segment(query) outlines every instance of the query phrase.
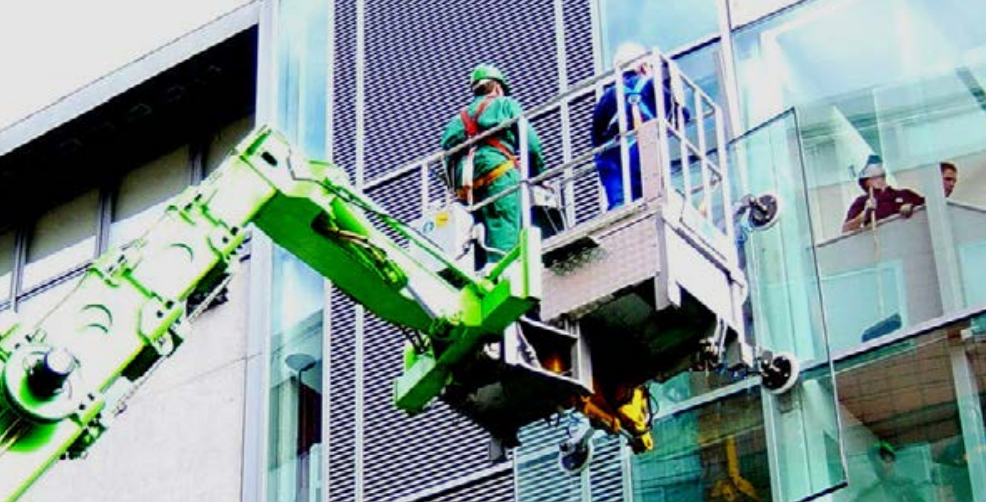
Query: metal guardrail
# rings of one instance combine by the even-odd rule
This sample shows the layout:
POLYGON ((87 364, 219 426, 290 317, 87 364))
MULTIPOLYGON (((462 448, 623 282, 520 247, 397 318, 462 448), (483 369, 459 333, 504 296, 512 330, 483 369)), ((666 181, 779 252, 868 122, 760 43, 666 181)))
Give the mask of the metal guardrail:
MULTIPOLYGON (((575 185, 586 176, 596 177, 594 158, 607 149, 620 148, 624 201, 631 201, 630 147, 638 132, 630 128, 624 113, 618 113, 619 135, 605 145, 570 152, 570 160, 548 167, 537 176, 530 176, 527 130, 532 121, 547 118, 554 114, 569 116, 575 101, 600 97, 604 88, 621 81, 624 73, 645 63, 650 65, 653 80, 664 85, 654 85, 659 141, 662 193, 677 192, 686 207, 690 207, 693 222, 696 217, 705 220, 704 229, 694 229, 700 234, 712 227, 722 235, 708 243, 732 264, 737 262, 735 249, 722 249, 722 242, 734 243, 735 239, 726 148, 724 114, 711 97, 679 70, 677 64, 656 48, 645 55, 604 73, 585 80, 554 98, 497 127, 484 131, 469 141, 448 150, 434 152, 367 182, 363 190, 379 189, 416 171, 420 174, 420 214, 424 214, 429 208, 451 202, 452 194, 445 166, 446 162, 491 137, 515 127, 517 133, 521 180, 518 185, 467 207, 472 212, 521 190, 523 226, 531 225, 531 186, 538 185, 551 187, 563 202, 566 229, 570 231, 597 216, 594 208, 586 208, 576 201, 575 185), (666 109, 663 92, 669 92, 677 106, 666 109), (593 217, 579 221, 577 214, 591 212, 593 217), (440 199, 433 200, 432 193, 443 193, 440 199), (433 191, 435 181, 445 185, 433 191)), ((626 94, 622 85, 616 85, 617 110, 626 110, 626 94)), ((600 213, 605 207, 601 184, 595 180, 596 199, 600 213)), ((554 131, 539 130, 542 144, 547 144, 545 133, 554 131)), ((572 145, 570 138, 560 144, 572 145)), ((564 127, 557 134, 565 134, 564 127)))

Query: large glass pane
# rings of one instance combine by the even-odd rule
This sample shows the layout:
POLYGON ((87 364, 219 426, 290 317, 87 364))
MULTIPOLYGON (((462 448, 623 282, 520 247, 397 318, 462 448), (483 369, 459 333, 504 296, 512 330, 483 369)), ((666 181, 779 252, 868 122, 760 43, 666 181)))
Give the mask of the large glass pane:
POLYGON ((6 302, 9 298, 13 269, 15 261, 15 232, 11 229, 0 231, 0 303, 6 302))
POLYGON ((116 198, 114 202, 112 223, 109 233, 109 246, 114 247, 128 242, 139 237, 153 225, 161 215, 168 200, 188 185, 191 179, 190 174, 189 151, 186 145, 124 174, 119 183, 116 198))
POLYGON ((612 62, 613 51, 622 43, 632 41, 647 47, 658 47, 666 51, 672 50, 715 34, 718 30, 717 4, 716 0, 602 0, 602 9, 604 44, 604 66, 608 67, 612 62))
POLYGON ((35 222, 28 244, 26 264, 23 275, 21 288, 25 290, 34 287, 94 258, 99 196, 95 189, 77 197, 48 211, 35 222))
POLYGON ((764 395, 763 408, 767 438, 774 474, 775 500, 803 500, 843 484, 845 480, 841 452, 837 410, 831 372, 827 338, 822 312, 822 300, 813 244, 813 236, 795 112, 790 111, 730 145, 732 167, 739 171, 749 193, 758 194, 773 193, 779 199, 781 211, 775 224, 765 229, 753 230, 741 223, 738 233, 743 242, 748 277, 751 287, 753 333, 758 345, 767 350, 791 352, 807 370, 797 386, 789 393, 779 396, 764 395))

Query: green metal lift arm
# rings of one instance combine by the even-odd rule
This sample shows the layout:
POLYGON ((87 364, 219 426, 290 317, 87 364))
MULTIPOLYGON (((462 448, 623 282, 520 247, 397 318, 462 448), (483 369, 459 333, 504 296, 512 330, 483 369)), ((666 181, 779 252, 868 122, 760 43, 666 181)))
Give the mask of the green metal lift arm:
POLYGON ((343 170, 327 163, 305 160, 279 133, 262 126, 247 136, 209 179, 171 199, 164 216, 142 238, 97 258, 71 293, 38 322, 0 321, 0 501, 13 501, 59 457, 80 455, 105 429, 106 392, 121 379, 137 380, 160 359, 169 355, 187 333, 186 306, 190 294, 208 288, 212 278, 230 267, 251 223, 379 317, 394 324, 425 334, 426 345, 407 361, 404 375, 395 383, 395 403, 410 414, 420 411, 449 384, 452 366, 504 331, 540 298, 540 237, 536 229, 524 230, 519 248, 487 279, 456 268, 440 251, 352 189, 343 170), (371 218, 403 236, 413 245, 422 246, 446 264, 455 277, 451 282, 425 268, 371 222, 371 218))

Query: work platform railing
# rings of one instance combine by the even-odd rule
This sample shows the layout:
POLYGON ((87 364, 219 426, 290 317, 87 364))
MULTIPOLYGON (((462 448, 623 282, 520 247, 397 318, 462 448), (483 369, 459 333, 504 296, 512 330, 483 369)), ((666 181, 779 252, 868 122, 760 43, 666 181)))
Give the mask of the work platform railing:
MULTIPOLYGON (((521 191, 523 227, 532 224, 533 187, 549 187, 557 200, 563 228, 554 230, 544 249, 607 221, 609 214, 637 211, 645 198, 633 200, 630 161, 634 144, 642 139, 643 127, 632 129, 625 113, 616 113, 620 133, 604 145, 578 147, 580 134, 588 137, 592 126, 590 118, 585 124, 571 123, 577 107, 594 104, 607 88, 622 81, 625 73, 647 64, 653 77, 657 118, 647 124, 656 131, 657 158, 640 158, 643 170, 657 168, 660 174, 658 199, 665 208, 679 215, 678 222, 702 249, 730 268, 738 267, 727 161, 724 114, 711 97, 679 69, 675 62, 656 49, 648 54, 576 85, 549 102, 532 108, 519 117, 483 132, 470 140, 449 150, 437 151, 369 181, 363 187, 364 191, 386 193, 390 185, 416 175, 419 179, 419 206, 414 213, 421 214, 452 202, 454 195, 449 174, 455 171, 448 163, 489 138, 513 128, 518 141, 517 156, 520 162, 520 182, 517 186, 466 206, 472 212, 521 191), (620 149, 623 201, 633 201, 608 212, 594 159, 609 149, 620 149), (537 127, 542 146, 561 145, 563 150, 561 164, 547 165, 542 173, 531 176, 527 129, 540 122, 561 124, 561 127, 537 127), (672 107, 666 105, 664 93, 668 93, 672 107)), ((623 85, 615 85, 617 110, 627 110, 627 94, 623 85)), ((545 159, 558 156, 546 151, 545 159)))

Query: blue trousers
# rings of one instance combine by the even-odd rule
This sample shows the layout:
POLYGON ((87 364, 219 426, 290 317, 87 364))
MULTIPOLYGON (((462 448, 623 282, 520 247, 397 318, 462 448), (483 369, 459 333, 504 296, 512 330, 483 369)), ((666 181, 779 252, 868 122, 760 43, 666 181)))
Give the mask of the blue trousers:
MULTIPOLYGON (((624 198, 620 149, 618 145, 601 152, 593 159, 607 198, 609 210, 622 206, 625 202, 624 198)), ((642 186, 639 153, 636 142, 628 147, 629 156, 630 191, 632 200, 639 199, 642 195, 642 186)))

